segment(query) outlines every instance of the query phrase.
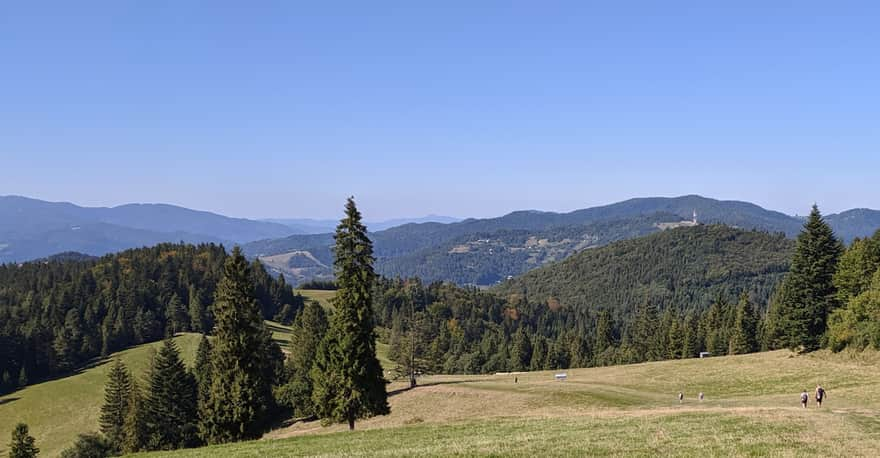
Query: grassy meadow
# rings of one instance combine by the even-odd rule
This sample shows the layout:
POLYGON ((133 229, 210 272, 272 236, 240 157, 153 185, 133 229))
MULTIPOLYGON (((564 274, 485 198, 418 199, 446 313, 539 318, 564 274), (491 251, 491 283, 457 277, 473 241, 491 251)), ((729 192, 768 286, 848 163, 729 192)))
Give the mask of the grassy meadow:
MULTIPOLYGON (((612 367, 568 370, 566 381, 555 380, 553 371, 477 376, 426 376, 415 389, 408 389, 404 381, 394 381, 389 387, 392 414, 358 422, 356 432, 348 432, 343 424, 323 428, 318 422, 300 422, 272 431, 259 441, 154 454, 148 456, 214 457, 319 456, 472 456, 476 455, 539 456, 876 456, 880 446, 880 352, 830 354, 824 351, 802 356, 779 351, 751 355, 661 362, 612 367), (818 382, 824 385, 829 395, 825 407, 802 409, 797 398, 802 389, 812 392, 818 382), (685 393, 684 404, 677 401, 679 390, 685 393), (696 400, 700 391, 706 394, 703 402, 696 400)), ((35 385, 0 398, 0 431, 7 435, 18 420, 28 423, 44 456, 55 457, 81 433, 95 431, 109 363, 100 361, 72 376, 35 385)), ((111 356, 121 358, 141 378, 152 354, 161 342, 132 348, 111 356)), ((175 338, 188 362, 193 360, 199 336, 186 333, 175 338)), ((275 339, 284 345, 290 328, 269 321, 275 339)), ((387 345, 377 345, 380 361, 388 368, 387 345)), ((7 437, 0 441, 0 456, 6 455, 7 437)))
POLYGON ((298 289, 294 291, 307 299, 316 301, 322 305, 326 309, 332 309, 331 300, 335 296, 336 292, 335 290, 316 290, 298 289))
MULTIPOLYGON (((104 384, 113 358, 121 358, 140 382, 145 374, 152 356, 161 345, 160 341, 124 350, 81 370, 74 375, 29 386, 0 398, 0 456, 6 456, 11 432, 17 422, 26 422, 41 451, 40 456, 53 458, 74 442, 78 434, 98 431, 98 420, 103 399, 104 384)), ((181 350, 182 357, 189 363, 193 362, 200 337, 200 334, 181 334, 174 339, 181 350)))
POLYGON ((150 455, 194 457, 307 456, 472 456, 476 455, 547 456, 877 456, 880 445, 880 355, 873 352, 858 354, 831 354, 826 352, 797 356, 785 351, 749 355, 651 363, 615 367, 567 370, 567 381, 555 381, 553 372, 543 372, 481 376, 435 376, 422 378, 420 386, 409 391, 402 382, 390 385, 392 414, 357 423, 358 432, 348 432, 343 424, 324 428, 317 422, 299 423, 271 432, 263 440, 150 455), (818 382, 828 390, 828 402, 819 410, 812 402, 806 411, 799 406, 799 392, 804 389, 812 392, 818 382), (684 404, 677 401, 679 390, 685 392, 684 404), (705 401, 697 401, 698 392, 705 392, 705 401))

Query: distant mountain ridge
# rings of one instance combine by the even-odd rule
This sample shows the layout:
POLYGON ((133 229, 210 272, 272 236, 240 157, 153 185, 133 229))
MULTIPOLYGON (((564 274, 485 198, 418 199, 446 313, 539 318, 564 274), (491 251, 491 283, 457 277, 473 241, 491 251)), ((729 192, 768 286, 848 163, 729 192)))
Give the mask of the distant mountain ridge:
POLYGON ((74 251, 95 256, 136 247, 154 245, 163 242, 185 242, 244 243, 261 239, 284 237, 293 233, 290 228, 279 224, 236 218, 164 204, 131 204, 114 207, 83 207, 64 202, 49 202, 18 196, 0 196, 0 262, 23 261, 47 257, 62 252, 74 251))
MULTIPOLYGON (((581 250, 598 247, 619 240, 643 236, 692 219, 695 211, 700 223, 725 225, 746 230, 754 229, 793 237, 801 231, 803 219, 766 209, 748 202, 712 199, 695 195, 677 197, 658 197, 636 198, 612 204, 561 213, 530 210, 518 211, 496 218, 469 219, 449 224, 433 223, 407 224, 380 231, 371 231, 379 273, 392 276, 420 275, 426 281, 444 280, 464 284, 490 285, 509 276, 515 276, 549 262, 557 261, 581 250), (525 246, 531 238, 544 244, 525 246)), ((260 241, 247 244, 242 248, 252 257, 266 258, 296 251, 302 253, 307 252, 326 266, 332 265, 332 234, 313 234, 308 236, 296 235, 281 239, 260 241)), ((870 235, 880 227, 880 210, 854 210, 827 217, 830 224, 845 241, 870 235)), ((332 270, 314 264, 309 266, 300 255, 293 266, 267 260, 274 273, 284 273, 292 282, 332 277, 332 270)))
MULTIPOLYGON (((490 285, 549 263, 559 261, 578 252, 603 246, 616 241, 639 237, 687 223, 696 211, 700 224, 722 224, 747 230, 752 229, 795 236, 801 229, 803 219, 763 208, 750 202, 717 200, 694 195, 687 196, 635 198, 616 203, 561 213, 532 210, 517 211, 495 218, 472 218, 448 223, 450 217, 432 216, 367 224, 375 249, 377 272, 389 276, 419 276, 428 281, 450 281, 461 284, 490 285)), ((291 283, 332 278, 332 232, 336 221, 287 219, 285 224, 236 218, 164 204, 131 204, 110 208, 89 208, 67 203, 48 202, 16 196, 0 196, 0 263, 45 258, 58 253, 73 251, 95 256, 130 248, 172 242, 242 244, 246 254, 253 258, 261 258, 274 274, 284 274, 291 283), (297 234, 298 230, 291 225, 298 221, 327 226, 324 233, 297 234)), ((854 209, 825 217, 838 235, 846 241, 871 235, 880 227, 880 210, 854 209)), ((301 228, 299 232, 311 232, 313 228, 301 228)))
MULTIPOLYGON (((337 220, 302 218, 271 218, 261 220, 285 225, 293 229, 298 233, 303 234, 316 234, 329 233, 334 231, 339 221, 337 220)), ((423 217, 409 218, 400 218, 381 221, 368 221, 364 223, 373 231, 379 231, 406 224, 417 223, 415 224, 432 222, 446 224, 463 221, 461 218, 431 214, 423 217)))

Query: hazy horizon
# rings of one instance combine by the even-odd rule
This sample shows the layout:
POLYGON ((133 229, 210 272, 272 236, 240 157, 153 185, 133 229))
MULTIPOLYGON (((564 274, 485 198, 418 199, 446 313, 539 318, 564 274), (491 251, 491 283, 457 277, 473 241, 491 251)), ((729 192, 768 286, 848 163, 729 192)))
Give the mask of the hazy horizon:
MULTIPOLYGON (((395 216, 384 218, 372 218, 368 215, 364 215, 365 223, 387 223, 399 220, 411 220, 437 218, 463 220, 472 218, 479 219, 502 217, 512 212, 521 211, 531 211, 563 213, 622 202, 630 199, 659 197, 660 198, 673 198, 691 195, 722 201, 739 201, 755 204, 769 211, 777 211, 790 216, 806 216, 809 212, 810 206, 800 213, 793 213, 765 206, 755 202, 738 199, 721 199, 714 196, 691 193, 687 194, 664 196, 657 195, 649 196, 635 196, 611 202, 605 202, 573 208, 560 210, 553 210, 534 208, 517 208, 503 213, 483 215, 456 215, 429 213, 395 216)), ((55 203, 67 203, 83 207, 104 207, 111 208, 131 204, 154 205, 171 205, 197 211, 204 211, 234 218, 241 218, 258 221, 270 221, 275 222, 287 220, 292 221, 300 220, 318 222, 338 221, 339 216, 320 217, 304 216, 270 216, 252 217, 226 213, 203 208, 194 207, 171 202, 127 202, 105 205, 88 205, 78 202, 67 200, 60 200, 42 199, 32 196, 26 196, 18 194, 0 194, 0 197, 14 196, 40 200, 55 203)), ((880 207, 848 207, 833 211, 823 208, 820 204, 820 209, 824 215, 834 214, 849 210, 865 208, 880 211, 880 207)), ((363 207, 359 201, 359 207, 363 207)), ((340 216, 342 211, 340 205, 340 216)))
POLYGON ((243 218, 337 218, 348 195, 355 195, 366 219, 382 220, 431 214, 486 218, 524 209, 564 212, 644 196, 701 195, 718 199, 746 201, 789 214, 806 214, 815 201, 826 214, 857 207, 879 208, 873 193, 880 168, 880 93, 875 88, 880 75, 877 5, 744 2, 728 5, 691 2, 618 4, 562 2, 551 5, 446 3, 439 5, 351 4, 343 8, 326 4, 200 5, 103 2, 58 4, 50 10, 28 3, 9 4, 0 20, 0 48, 5 66, 0 89, 0 192, 96 207, 136 202, 162 202, 243 218))

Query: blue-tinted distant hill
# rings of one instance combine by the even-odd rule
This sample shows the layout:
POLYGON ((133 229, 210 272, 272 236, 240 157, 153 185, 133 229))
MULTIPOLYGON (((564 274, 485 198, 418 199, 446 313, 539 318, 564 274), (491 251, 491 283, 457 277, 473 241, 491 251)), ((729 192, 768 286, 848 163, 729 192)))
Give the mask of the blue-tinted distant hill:
POLYGON ((848 243, 857 238, 863 238, 871 235, 880 228, 880 211, 868 209, 854 209, 827 216, 826 219, 830 225, 834 228, 836 235, 848 243))
MULTIPOLYGON (((794 237, 800 232, 803 223, 801 219, 747 202, 718 200, 695 195, 688 196, 636 198, 613 204, 560 213, 529 210, 514 212, 497 218, 469 219, 450 224, 436 223, 407 224, 384 230, 370 228, 375 247, 378 273, 391 276, 419 276, 428 281, 451 281, 462 284, 488 285, 589 248, 599 247, 615 241, 642 236, 691 221, 695 210, 700 224, 721 224, 745 230, 757 230, 794 237)), ((332 274, 332 234, 292 235, 283 239, 258 241, 244 245, 245 252, 251 256, 263 258, 274 272, 285 274, 293 282, 317 278, 329 278, 332 274)), ((853 237, 870 235, 880 227, 880 221, 873 220, 876 210, 861 210, 828 216, 828 220, 839 235, 848 243, 853 237)))
MULTIPOLYGON (((322 234, 329 233, 334 231, 339 221, 335 220, 300 218, 278 218, 276 219, 268 219, 262 220, 286 225, 301 234, 322 234)), ((429 215, 424 217, 410 218, 402 218, 379 221, 367 221, 365 224, 374 232, 383 230, 402 225, 413 223, 425 223, 429 222, 444 223, 452 223, 461 221, 463 219, 453 217, 437 215, 429 215)))
POLYGON ((0 196, 0 262, 23 261, 46 257, 60 252, 73 251, 96 256, 129 248, 153 245, 163 242, 188 242, 243 243, 262 239, 284 237, 295 232, 288 227, 280 224, 236 218, 164 204, 130 204, 111 208, 97 207, 83 207, 68 203, 49 202, 18 196, 0 196))

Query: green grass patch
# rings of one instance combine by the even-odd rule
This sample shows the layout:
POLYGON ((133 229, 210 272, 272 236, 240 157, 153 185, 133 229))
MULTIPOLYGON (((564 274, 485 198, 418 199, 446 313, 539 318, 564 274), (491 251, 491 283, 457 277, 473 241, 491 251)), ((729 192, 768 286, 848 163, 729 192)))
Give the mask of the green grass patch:
MULTIPOLYGON (((80 433, 99 431, 98 418, 103 401, 105 380, 113 358, 121 358, 140 382, 143 378, 152 356, 161 345, 161 341, 126 349, 114 354, 109 358, 96 361, 92 365, 71 376, 32 385, 0 398, 0 455, 8 454, 9 435, 17 422, 28 423, 31 435, 36 438, 36 444, 41 450, 40 456, 47 457, 58 456, 63 449, 71 445, 80 433)), ((193 362, 200 337, 200 334, 183 334, 174 338, 184 359, 189 363, 193 362)))
POLYGON ((333 307, 330 301, 336 296, 336 291, 332 290, 310 290, 298 289, 294 291, 307 299, 316 301, 326 309, 332 309, 333 307))

